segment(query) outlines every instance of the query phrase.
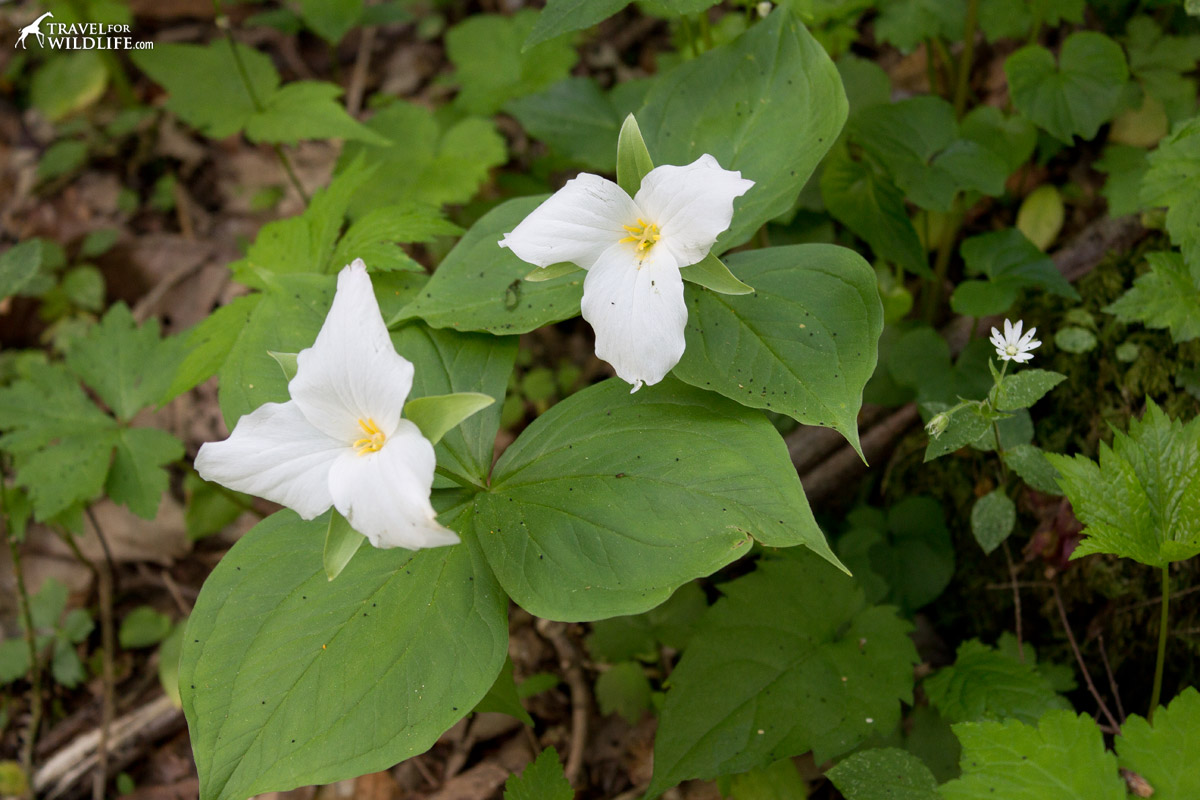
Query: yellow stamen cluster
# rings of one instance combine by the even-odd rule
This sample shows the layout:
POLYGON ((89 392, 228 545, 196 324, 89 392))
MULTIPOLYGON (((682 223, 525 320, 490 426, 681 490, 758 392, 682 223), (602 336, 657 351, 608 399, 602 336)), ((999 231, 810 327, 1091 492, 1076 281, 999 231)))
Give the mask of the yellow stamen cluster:
POLYGON ((386 437, 372 418, 358 419, 358 424, 366 436, 354 442, 354 447, 359 456, 380 451, 384 445, 386 437))
POLYGON ((629 225, 621 226, 631 235, 620 240, 623 243, 636 243, 636 250, 639 255, 649 250, 661 237, 658 226, 652 223, 648 223, 639 218, 636 225, 629 225))

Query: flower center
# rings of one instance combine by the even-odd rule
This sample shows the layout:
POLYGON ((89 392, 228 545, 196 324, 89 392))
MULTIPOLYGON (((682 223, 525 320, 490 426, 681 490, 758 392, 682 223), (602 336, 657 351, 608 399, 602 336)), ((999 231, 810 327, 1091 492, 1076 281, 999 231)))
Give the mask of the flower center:
POLYGON ((1010 356, 1014 356, 1018 354, 1018 350, 1017 346, 1012 344, 1008 344, 1005 348, 1005 352, 1010 356))
POLYGON ((358 424, 366 436, 354 442, 353 446, 360 456, 381 450, 387 438, 372 418, 358 419, 358 424))
POLYGON ((636 243, 636 250, 639 255, 648 251, 661 237, 658 226, 638 218, 636 225, 629 225, 621 226, 631 235, 621 239, 620 243, 636 243))

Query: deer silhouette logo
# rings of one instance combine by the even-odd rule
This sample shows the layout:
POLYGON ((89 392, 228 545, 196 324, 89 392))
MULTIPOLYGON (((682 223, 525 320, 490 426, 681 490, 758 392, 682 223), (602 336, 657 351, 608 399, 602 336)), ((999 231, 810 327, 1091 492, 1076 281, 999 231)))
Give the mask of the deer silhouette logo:
POLYGON ((44 46, 44 35, 39 29, 41 22, 48 17, 53 17, 52 12, 46 12, 39 17, 30 24, 21 29, 19 38, 14 46, 20 45, 22 48, 26 48, 26 39, 31 34, 37 37, 39 46, 44 46))

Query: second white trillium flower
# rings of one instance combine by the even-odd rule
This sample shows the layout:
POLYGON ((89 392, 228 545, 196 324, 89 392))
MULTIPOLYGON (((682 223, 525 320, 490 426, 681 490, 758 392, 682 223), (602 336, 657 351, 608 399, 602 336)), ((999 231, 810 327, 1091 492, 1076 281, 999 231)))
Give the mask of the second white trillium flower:
POLYGON ((581 307, 582 315, 595 329, 597 356, 611 364, 619 377, 637 388, 659 382, 684 355, 687 314, 680 268, 702 261, 733 218, 733 201, 754 186, 737 171, 724 170, 712 156, 706 154, 687 166, 658 166, 645 175, 634 198, 613 182, 593 174, 581 173, 541 205, 499 242, 523 260, 541 267, 568 261, 587 270, 581 307))
POLYGON ((227 441, 203 444, 194 464, 202 478, 291 507, 304 519, 313 519, 333 506, 376 547, 416 549, 458 543, 458 535, 437 523, 430 499, 435 466, 434 447, 413 422, 400 417, 413 381, 413 365, 394 350, 362 260, 358 260, 341 271, 333 304, 312 347, 298 353, 296 374, 288 386, 291 399, 284 403, 267 403, 239 420, 227 441))
POLYGON ((1018 320, 1015 326, 1005 318, 1003 336, 994 326, 991 330, 990 342, 996 349, 997 356, 1002 360, 1023 363, 1029 361, 1033 358, 1031 351, 1040 346, 1041 342, 1033 339, 1037 328, 1032 328, 1022 336, 1023 321, 1018 320))

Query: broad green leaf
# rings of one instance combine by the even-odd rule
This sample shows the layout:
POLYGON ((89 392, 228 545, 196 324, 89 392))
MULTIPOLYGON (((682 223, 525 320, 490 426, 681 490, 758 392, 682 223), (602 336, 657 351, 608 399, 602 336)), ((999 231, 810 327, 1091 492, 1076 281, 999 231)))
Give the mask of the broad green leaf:
POLYGON ((1003 456, 1005 463, 1030 486, 1040 492, 1053 495, 1062 495, 1058 482, 1059 474, 1046 458, 1045 452, 1033 445, 1025 444, 1004 450, 1003 456))
POLYGON ((534 721, 522 705, 514 677, 514 667, 511 658, 506 658, 503 666, 492 687, 484 697, 475 707, 474 711, 478 713, 487 712, 504 713, 514 717, 530 727, 534 726, 534 721))
POLYGON ((645 611, 661 603, 681 584, 714 571, 746 554, 755 540, 776 548, 802 544, 837 564, 814 520, 795 472, 775 429, 762 415, 668 378, 663 383, 629 394, 627 384, 614 378, 570 396, 536 419, 501 456, 494 469, 489 490, 473 496, 474 530, 501 584, 519 605, 537 616, 568 621, 591 620, 645 611))
POLYGON ((568 77, 540 92, 515 98, 505 105, 504 110, 516 118, 531 136, 547 144, 552 151, 570 161, 601 172, 612 173, 616 167, 617 140, 622 120, 613 103, 592 77, 568 77))
POLYGON ((722 795, 741 800, 794 800, 808 796, 808 786, 792 759, 781 759, 767 767, 727 777, 729 788, 726 794, 722 781, 717 781, 722 790, 722 795))
POLYGON ((264 99, 262 112, 253 114, 247 121, 245 131, 247 138, 254 142, 264 142, 292 144, 302 139, 323 139, 334 138, 358 140, 374 144, 388 144, 387 139, 351 117, 337 100, 342 93, 341 87, 331 83, 312 81, 296 81, 283 86, 264 99))
POLYGON ((636 195, 645 176, 655 167, 635 116, 631 113, 625 118, 619 132, 616 159, 617 182, 622 189, 632 197, 636 195))
POLYGON ((287 378, 269 352, 298 352, 312 345, 332 302, 336 282, 334 276, 310 274, 276 275, 242 326, 219 371, 220 386, 219 401, 227 425, 231 430, 240 417, 267 402, 283 402, 288 399, 287 378))
POLYGON ((146 427, 121 429, 114 441, 115 451, 105 484, 105 490, 111 500, 127 506, 132 512, 146 519, 152 519, 156 516, 162 496, 169 488, 168 474, 161 468, 180 459, 184 456, 184 445, 167 431, 146 427))
POLYGON ((419 551, 362 549, 337 581, 328 581, 322 563, 325 520, 303 521, 287 510, 260 523, 236 544, 205 583, 187 627, 180 670, 183 701, 200 778, 200 796, 206 800, 225 800, 316 783, 327 783, 383 769, 423 751, 482 698, 504 664, 507 647, 506 600, 485 565, 468 544, 419 551))
POLYGON ((1103 310, 1114 315, 1123 322, 1140 322, 1150 328, 1169 328, 1173 341, 1180 343, 1200 337, 1200 289, 1193 275, 1200 274, 1200 269, 1189 270, 1181 254, 1173 252, 1152 252, 1145 255, 1150 270, 1136 279, 1132 287, 1123 295, 1103 310))
POLYGON ((605 663, 614 664, 635 659, 650 663, 658 662, 660 655, 660 647, 664 646, 683 651, 693 634, 698 621, 708 607, 704 592, 696 582, 684 584, 664 603, 642 614, 595 621, 586 641, 588 651, 592 658, 605 663))
POLYGON ((1088 329, 1076 326, 1069 326, 1056 330, 1054 338, 1055 346, 1066 352, 1077 354, 1088 352, 1095 348, 1097 344, 1097 340, 1094 334, 1088 329))
POLYGON ((716 293, 728 295, 745 295, 753 293, 754 289, 734 276, 725 264, 710 252, 704 259, 697 263, 681 268, 680 272, 684 280, 709 289, 716 293))
POLYGON ((1037 130, 1033 124, 1020 115, 1006 116, 1000 109, 990 105, 980 105, 969 111, 960 123, 959 130, 962 137, 978 143, 1004 161, 1010 174, 1026 163, 1033 154, 1037 141, 1037 130))
POLYGON ((1019 291, 1026 288, 1039 287, 1059 296, 1077 300, 1079 295, 1057 268, 1052 260, 1027 239, 1020 230, 1009 228, 1004 230, 972 237, 962 243, 960 250, 968 274, 985 276, 986 281, 966 281, 958 285, 951 298, 951 306, 957 313, 978 317, 1004 313, 1010 309, 1019 291))
POLYGON ((990 554, 1011 534, 1016 522, 1016 509, 1011 499, 1000 489, 996 489, 976 501, 972 508, 970 520, 972 534, 986 554, 990 554))
POLYGON ((761 225, 790 209, 819 161, 836 141, 849 109, 837 70, 824 51, 788 8, 776 8, 766 20, 754 25, 732 42, 715 48, 657 78, 637 118, 655 164, 688 164, 708 152, 727 170, 737 170, 756 185, 735 203, 733 222, 712 250, 717 255, 748 240, 761 225))
POLYGON ((869 606, 853 580, 812 555, 803 553, 761 560, 752 574, 721 585, 723 596, 709 611, 674 671, 656 737, 653 778, 645 796, 652 798, 686 778, 708 778, 765 766, 779 759, 811 750, 817 763, 847 752, 873 735, 890 733, 900 719, 900 701, 911 702, 912 668, 918 657, 908 634, 910 626, 885 607, 869 606))
POLYGON ((1064 42, 1057 63, 1053 54, 1039 45, 1027 45, 1008 57, 1004 66, 1014 104, 1019 112, 1068 146, 1076 135, 1088 141, 1095 137, 1101 125, 1111 119, 1120 108, 1122 93, 1128 80, 1128 70, 1123 49, 1109 38, 1092 30, 1070 34, 1064 42))
POLYGON ((517 353, 517 337, 497 337, 431 329, 420 323, 406 325, 391 335, 397 352, 417 365, 410 404, 424 397, 472 391, 489 395, 495 402, 463 420, 447 432, 436 446, 438 465, 484 485, 492 464, 495 439, 500 423, 500 412, 517 353))
POLYGON ((891 81, 886 71, 872 60, 862 58, 848 52, 838 58, 836 64, 849 103, 849 114, 852 118, 859 110, 876 105, 890 102, 891 94, 891 81))
POLYGON ((412 400, 405 404, 403 416, 416 424, 423 436, 433 444, 437 444, 445 434, 466 419, 490 405, 496 403, 496 399, 489 395, 476 392, 462 392, 442 395, 430 395, 412 400))
POLYGON ((158 403, 172 383, 182 350, 182 341, 176 338, 160 339, 158 322, 154 318, 138 326, 127 306, 119 302, 109 308, 100 322, 89 330, 86 336, 73 342, 67 354, 67 366, 89 386, 120 420, 128 422, 141 409, 158 403))
POLYGON ((456 68, 449 80, 460 88, 454 103, 457 108, 469 114, 489 115, 497 111, 510 99, 539 91, 566 77, 579 56, 565 37, 548 40, 524 50, 521 44, 526 43, 540 15, 531 9, 524 9, 511 16, 495 14, 475 14, 456 25, 445 36, 446 55, 456 68))
POLYGON ((620 11, 629 4, 630 0, 548 0, 544 9, 538 17, 522 48, 526 50, 563 34, 592 27, 620 11))
POLYGON ((255 100, 261 105, 273 94, 279 85, 279 76, 268 54, 240 44, 236 47, 250 84, 249 91, 244 83, 228 41, 219 38, 208 45, 157 43, 153 49, 132 51, 129 56, 137 66, 168 91, 167 107, 185 122, 212 138, 223 138, 243 130, 252 116, 258 112, 255 100))
POLYGON ((330 43, 336 45, 360 20, 364 6, 364 0, 338 0, 334 3, 327 0, 301 0, 299 7, 300 15, 306 26, 330 43))
POLYGON ((30 104, 52 122, 57 122, 90 106, 102 97, 108 85, 109 75, 101 53, 96 50, 79 50, 60 54, 48 59, 34 72, 30 86, 30 104))
POLYGON ((687 347, 674 372, 677 377, 695 386, 717 392, 750 407, 787 414, 798 421, 837 429, 858 450, 857 416, 862 400, 863 387, 875 369, 877 342, 884 323, 874 273, 862 258, 848 248, 810 243, 735 254, 728 259, 733 270, 756 289, 753 295, 737 296, 722 295, 689 286, 684 289, 688 308, 687 347))
POLYGON ((185 354, 179 364, 171 385, 158 402, 164 403, 169 399, 187 391, 214 375, 223 365, 262 298, 263 294, 251 294, 235 298, 228 304, 217 309, 194 327, 182 335, 185 354))
POLYGON ((583 274, 572 273, 553 280, 534 282, 522 280, 532 267, 499 244, 500 239, 514 228, 544 200, 544 195, 511 200, 497 207, 476 222, 444 260, 419 296, 390 323, 418 317, 434 327, 486 332, 500 335, 524 333, 547 324, 577 316, 582 295, 583 274))
POLYGON ((1200 694, 1195 687, 1186 687, 1168 706, 1156 708, 1152 725, 1141 717, 1132 716, 1127 719, 1114 743, 1120 767, 1137 773, 1153 787, 1155 800, 1187 800, 1200 796, 1200 771, 1196 770, 1195 755, 1200 749, 1200 694))
POLYGON ((1194 115, 1196 105, 1196 84, 1194 80, 1184 78, 1182 74, 1193 72, 1200 57, 1200 37, 1194 34, 1186 36, 1165 35, 1158 25, 1151 17, 1139 15, 1129 20, 1126 26, 1125 48, 1128 55, 1131 73, 1142 85, 1147 94, 1161 102, 1170 121, 1176 123, 1194 115))
POLYGON ((158 653, 158 675, 160 684, 172 703, 177 708, 182 709, 182 703, 179 686, 179 661, 186 624, 185 620, 176 624, 169 635, 163 640, 158 653))
POLYGON ((323 551, 323 564, 327 579, 331 581, 335 580, 366 541, 366 537, 354 530, 344 516, 335 509, 330 513, 323 551))
POLYGON ((298 371, 298 353, 282 353, 271 351, 267 352, 279 365, 282 370, 286 380, 289 382, 295 377, 298 371))
POLYGON ((37 274, 42 262, 42 241, 36 238, 27 240, 11 247, 0 255, 0 300, 19 292, 37 274))
POLYGON ((995 397, 995 407, 1002 411, 1012 411, 1030 407, 1066 379, 1065 375, 1053 371, 1038 369, 1024 369, 1013 374, 1006 375, 1000 384, 995 397))
POLYGON ((892 44, 905 53, 911 52, 926 39, 937 38, 952 42, 961 40, 965 29, 965 5, 954 0, 884 0, 879 3, 880 13, 875 25, 877 37, 882 41, 892 44))
POLYGON ((935 600, 949 584, 954 572, 954 549, 941 505, 929 497, 908 497, 890 509, 886 516, 874 510, 859 509, 847 515, 850 527, 837 541, 837 553, 864 589, 868 602, 893 604, 910 613, 935 600))
POLYGON ((827 772, 826 776, 830 779, 847 800, 939 800, 936 778, 919 758, 907 751, 896 748, 879 748, 860 751, 852 755, 827 772))
POLYGON ((1082 23, 1085 4, 1085 0, 983 0, 979 8, 980 16, 979 20, 980 26, 989 42, 1004 38, 1022 39, 1027 37, 1035 25, 1056 28, 1064 21, 1082 23))
POLYGON ((595 682, 594 691, 601 714, 606 715, 616 713, 623 717, 630 725, 636 725, 647 710, 651 708, 652 689, 643 667, 639 663, 626 661, 618 663, 600 674, 595 682))
POLYGON ((539 754, 536 760, 519 775, 511 776, 505 783, 504 800, 572 800, 575 794, 565 776, 555 747, 548 747, 539 754))
POLYGON ((948 800, 1126 800, 1125 784, 1118 774, 1116 757, 1105 749, 1101 731, 1092 719, 1066 710, 1051 710, 1041 717, 1036 726, 1013 719, 1006 722, 959 723, 953 727, 963 747, 961 762, 963 776, 939 787, 941 796, 948 800))
POLYGON ((1046 455, 1052 465, 1061 473, 1060 484, 1084 528, 1085 537, 1070 558, 1074 559, 1093 553, 1109 553, 1133 559, 1149 566, 1162 567, 1173 561, 1185 560, 1200 553, 1200 419, 1185 423, 1171 419, 1150 399, 1142 420, 1131 419, 1128 434, 1115 431, 1112 446, 1100 443, 1099 464, 1083 456, 1046 455))
POLYGON ((1065 208, 1062 195, 1056 187, 1048 183, 1041 185, 1023 199, 1017 215, 1016 228, 1023 234, 1041 251, 1047 251, 1058 237, 1062 229, 1065 217, 1065 208))
POLYGON ((0 440, 0 447, 15 457, 16 484, 28 490, 36 519, 44 522, 75 503, 92 500, 103 488, 113 448, 119 435, 118 423, 90 401, 75 378, 61 365, 35 364, 30 367, 29 377, 0 389, 0 429, 6 432, 0 440))
POLYGON ((1140 199, 1140 188, 1144 177, 1148 169, 1148 153, 1142 148, 1123 145, 1109 144, 1104 150, 1101 158, 1092 163, 1093 168, 1107 175, 1101 194, 1107 199, 1109 215, 1114 218, 1136 213, 1143 210, 1144 206, 1140 199))
POLYGON ((932 271, 927 262, 925 251, 908 215, 903 193, 886 177, 876 172, 868 163, 852 159, 840 148, 826 162, 820 178, 821 197, 830 214, 869 244, 877 257, 897 264, 912 274, 931 277, 932 271))
POLYGON ((847 128, 849 137, 886 168, 898 187, 919 207, 944 212, 948 212, 957 193, 968 189, 992 196, 1001 194, 1010 171, 1006 159, 977 142, 960 136, 953 106, 941 98, 925 95, 895 103, 875 105, 859 113, 847 128))
POLYGON ((959 646, 954 664, 941 669, 925 680, 924 687, 932 705, 950 722, 971 722, 1012 719, 1033 723, 1050 710, 1070 708, 1069 703, 1053 689, 1048 680, 1029 663, 1022 663, 1014 657, 984 645, 975 638, 959 646))
POLYGON ((122 619, 118 634, 118 642, 123 649, 145 648, 159 643, 170 633, 172 625, 170 618, 147 605, 143 605, 135 608, 122 619))
POLYGON ((348 140, 337 165, 339 173, 359 159, 372 170, 370 181, 355 193, 351 207, 351 215, 358 218, 375 209, 394 205, 409 208, 467 202, 489 177, 489 171, 507 160, 507 145, 491 120, 470 116, 442 123, 426 108, 408 102, 394 102, 375 114, 365 125, 388 140, 386 147, 348 140))

